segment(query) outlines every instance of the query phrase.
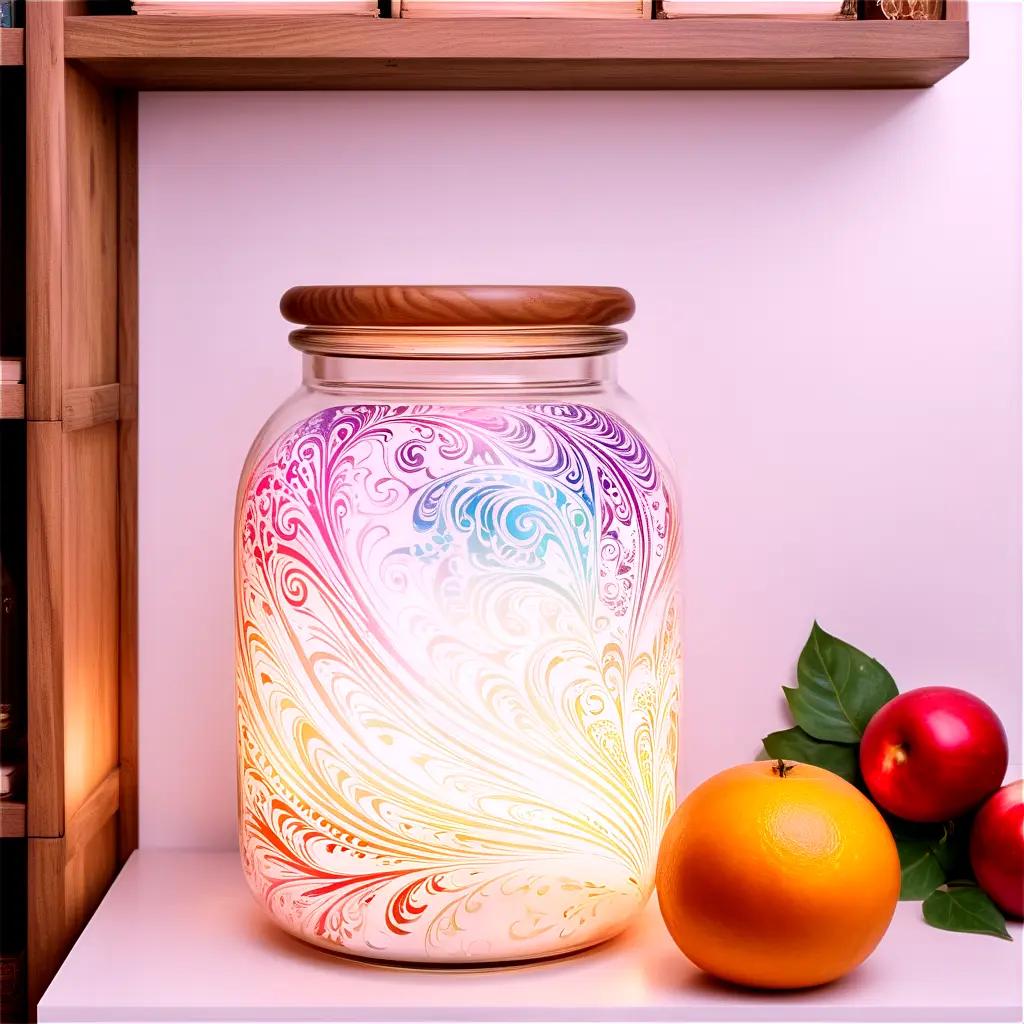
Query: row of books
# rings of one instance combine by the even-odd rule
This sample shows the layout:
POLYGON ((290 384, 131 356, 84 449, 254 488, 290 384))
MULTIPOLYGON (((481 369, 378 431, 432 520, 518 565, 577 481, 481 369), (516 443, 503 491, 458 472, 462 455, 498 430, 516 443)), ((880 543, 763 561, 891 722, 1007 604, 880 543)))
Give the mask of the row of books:
POLYGON ((886 18, 935 19, 942 17, 943 0, 859 0, 806 0, 390 0, 390 6, 378 7, 378 0, 131 0, 135 13, 167 15, 338 14, 375 17, 382 14, 393 18, 496 17, 599 18, 617 19, 662 17, 667 18, 737 18, 774 16, 790 19, 839 20, 861 18, 886 18))

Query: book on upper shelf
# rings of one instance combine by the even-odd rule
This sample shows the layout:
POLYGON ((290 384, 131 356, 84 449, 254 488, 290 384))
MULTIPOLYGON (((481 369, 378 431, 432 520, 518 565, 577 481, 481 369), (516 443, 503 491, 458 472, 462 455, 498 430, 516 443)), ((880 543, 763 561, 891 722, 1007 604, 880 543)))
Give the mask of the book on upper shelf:
POLYGON ((0 382, 7 383, 16 383, 21 382, 23 361, 20 357, 0 357, 0 382))
POLYGON ((865 20, 941 20, 948 15, 945 9, 946 5, 943 0, 861 0, 859 16, 865 20))
POLYGON ((651 19, 653 0, 392 0, 392 17, 409 18, 503 18, 600 19, 651 19))
POLYGON ((290 14, 295 15, 328 14, 377 17, 378 13, 377 0, 132 0, 133 9, 137 15, 233 15, 244 16, 290 14))
POLYGON ((840 20, 855 19, 857 15, 857 0, 660 0, 658 18, 683 18, 776 17, 788 19, 825 20, 840 20))

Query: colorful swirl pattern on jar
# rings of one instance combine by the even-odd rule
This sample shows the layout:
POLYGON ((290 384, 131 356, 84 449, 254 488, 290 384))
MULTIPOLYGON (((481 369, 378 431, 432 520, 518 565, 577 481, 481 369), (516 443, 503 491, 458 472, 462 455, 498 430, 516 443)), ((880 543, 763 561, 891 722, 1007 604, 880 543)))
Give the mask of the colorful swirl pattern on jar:
POLYGON ((671 482, 641 438, 613 414, 584 404, 412 405, 377 403, 329 407, 291 428, 258 459, 240 494, 236 544, 236 636, 241 851, 245 874, 257 898, 286 931, 332 951, 402 962, 464 963, 529 959, 577 949, 610 938, 631 922, 651 894, 658 843, 674 808, 679 654, 675 581, 680 531, 671 482))

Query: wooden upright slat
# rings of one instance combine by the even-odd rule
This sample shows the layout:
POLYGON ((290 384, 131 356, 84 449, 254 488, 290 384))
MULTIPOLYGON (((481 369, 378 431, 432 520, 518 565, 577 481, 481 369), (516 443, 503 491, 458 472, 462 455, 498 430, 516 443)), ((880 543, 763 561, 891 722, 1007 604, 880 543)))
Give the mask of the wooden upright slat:
POLYGON ((29 921, 28 980, 30 1004, 34 1006, 102 898, 117 870, 117 822, 115 814, 119 797, 118 773, 116 769, 105 777, 68 822, 68 836, 55 838, 29 838, 28 843, 29 921))
POLYGON ((72 816, 97 785, 118 763, 118 657, 117 430, 114 422, 64 434, 63 495, 71 513, 64 517, 64 646, 63 669, 64 731, 63 749, 65 813, 72 816))
POLYGON ((27 444, 28 688, 28 776, 27 831, 30 836, 59 837, 64 833, 64 717, 63 694, 64 657, 63 626, 65 593, 64 580, 64 523, 63 435, 60 421, 28 422, 26 429, 27 444))
POLYGON ((120 777, 119 852, 122 863, 138 845, 137 598, 137 489, 138 467, 137 415, 138 397, 138 253, 137 96, 133 93, 121 96, 118 123, 118 345, 120 417, 118 428, 118 506, 120 606, 119 664, 120 712, 119 727, 120 777))
POLYGON ((33 0, 25 5, 26 37, 26 304, 27 417, 34 420, 59 420, 62 400, 62 278, 64 234, 65 173, 66 169, 63 20, 66 8, 64 3, 33 0))
POLYGON ((28 840, 28 938, 27 961, 28 991, 30 1009, 34 1008, 66 954, 69 941, 66 908, 65 881, 65 844, 63 838, 37 838, 28 840))
POLYGON ((72 68, 65 69, 65 90, 67 145, 66 228, 68 242, 64 250, 63 390, 108 385, 117 382, 117 117, 115 96, 72 68))
POLYGON ((29 710, 28 835, 56 837, 64 834, 65 814, 72 814, 107 773, 117 765, 118 753, 118 470, 117 425, 112 422, 68 433, 57 421, 28 423, 29 579, 29 710))

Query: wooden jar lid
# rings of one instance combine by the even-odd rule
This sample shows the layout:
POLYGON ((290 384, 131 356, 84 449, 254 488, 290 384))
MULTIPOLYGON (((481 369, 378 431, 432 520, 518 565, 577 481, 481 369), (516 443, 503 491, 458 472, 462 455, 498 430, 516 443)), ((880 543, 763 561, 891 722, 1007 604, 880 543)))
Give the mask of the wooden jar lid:
POLYGON ((626 342, 626 332, 611 326, 630 319, 636 306, 629 292, 616 287, 456 285, 446 286, 355 286, 302 286, 290 288, 281 299, 281 313, 291 322, 306 325, 290 334, 291 345, 312 355, 378 358, 455 359, 541 358, 600 355, 621 348, 626 342))
POLYGON ((418 328, 608 326, 627 321, 635 310, 634 300, 628 291, 617 287, 468 285, 422 286, 339 285, 335 286, 299 286, 289 289, 281 299, 281 313, 288 321, 309 326, 339 327, 418 328))

